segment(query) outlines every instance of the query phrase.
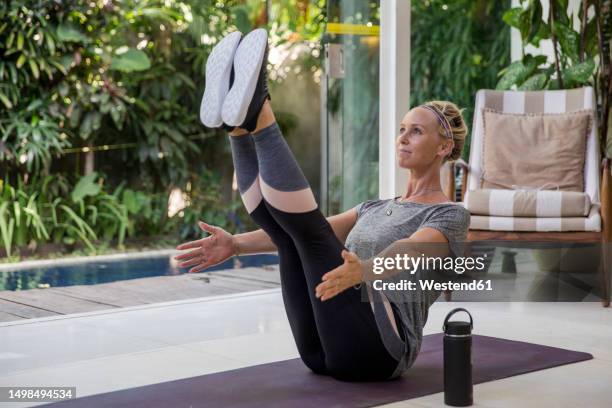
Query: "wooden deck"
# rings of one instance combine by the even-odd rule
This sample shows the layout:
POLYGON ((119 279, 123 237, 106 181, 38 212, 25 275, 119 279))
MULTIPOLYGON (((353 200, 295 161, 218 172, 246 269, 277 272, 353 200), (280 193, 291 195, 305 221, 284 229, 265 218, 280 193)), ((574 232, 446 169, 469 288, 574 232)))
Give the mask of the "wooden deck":
POLYGON ((42 289, 33 289, 21 291, 0 291, 0 322, 14 321, 26 319, 86 312, 202 297, 229 294, 280 287, 280 278, 277 265, 263 268, 250 267, 239 269, 190 274, 144 278, 91 285, 80 285, 42 289))

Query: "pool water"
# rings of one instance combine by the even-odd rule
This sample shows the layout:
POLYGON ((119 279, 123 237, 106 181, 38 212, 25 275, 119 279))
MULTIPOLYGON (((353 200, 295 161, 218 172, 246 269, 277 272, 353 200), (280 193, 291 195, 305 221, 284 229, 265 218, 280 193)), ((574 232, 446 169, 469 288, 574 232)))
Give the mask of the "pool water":
MULTIPOLYGON (((75 264, 57 265, 11 271, 0 271, 0 291, 5 290, 17 291, 38 288, 57 287, 77 285, 86 285, 157 276, 177 275, 187 273, 190 268, 179 268, 176 261, 166 254, 162 256, 151 256, 144 258, 134 258, 122 260, 91 261, 75 264)), ((231 258, 221 264, 208 268, 204 272, 232 269, 239 267, 258 267, 278 264, 278 256, 270 254, 258 254, 260 255, 242 256, 235 258, 231 258)))

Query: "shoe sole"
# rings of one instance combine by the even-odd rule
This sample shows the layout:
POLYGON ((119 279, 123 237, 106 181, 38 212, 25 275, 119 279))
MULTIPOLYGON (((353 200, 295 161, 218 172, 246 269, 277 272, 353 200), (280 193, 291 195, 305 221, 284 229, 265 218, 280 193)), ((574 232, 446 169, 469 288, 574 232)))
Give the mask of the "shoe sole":
POLYGON ((268 37, 266 29, 256 29, 244 37, 237 49, 234 58, 234 81, 232 86, 225 98, 222 110, 222 121, 231 126, 240 126, 244 121, 256 87, 267 44, 268 37))
POLYGON ((231 71, 235 53, 242 35, 238 30, 229 34, 220 41, 213 49, 207 60, 206 67, 206 85, 200 108, 200 120, 206 126, 212 128, 220 127, 223 123, 221 112, 224 100, 229 90, 229 86, 231 71))

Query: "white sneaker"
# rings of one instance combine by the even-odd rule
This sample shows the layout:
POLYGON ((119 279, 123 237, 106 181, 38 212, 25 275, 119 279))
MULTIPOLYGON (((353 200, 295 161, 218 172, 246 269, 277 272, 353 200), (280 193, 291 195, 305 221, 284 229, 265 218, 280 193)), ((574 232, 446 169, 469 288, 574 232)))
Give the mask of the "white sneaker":
POLYGON ((242 37, 242 33, 238 31, 234 31, 226 36, 215 46, 210 54, 206 63, 206 83, 200 109, 200 120, 206 126, 212 128, 220 127, 224 125, 221 113, 224 101, 230 89, 234 57, 236 51, 242 37))
POLYGON ((265 100, 269 99, 266 70, 267 66, 268 36, 265 29, 255 29, 245 36, 240 43, 234 55, 234 81, 224 100, 221 114, 223 122, 231 126, 243 127, 250 131, 254 130, 257 116, 265 100))

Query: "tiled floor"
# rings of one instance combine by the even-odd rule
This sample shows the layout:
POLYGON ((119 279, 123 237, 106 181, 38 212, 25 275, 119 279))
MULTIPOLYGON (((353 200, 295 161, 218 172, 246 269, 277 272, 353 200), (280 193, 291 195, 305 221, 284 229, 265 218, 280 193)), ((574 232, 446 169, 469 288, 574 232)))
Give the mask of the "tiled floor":
MULTIPOLYGON (((76 386, 79 396, 127 388, 297 357, 279 290, 274 289, 218 298, 205 298, 115 310, 0 324, 0 386, 76 386)), ((612 401, 612 309, 604 309, 597 303, 486 303, 465 304, 475 316, 475 333, 531 342, 590 352, 595 356, 593 360, 540 371, 478 385, 474 389, 475 407, 609 407, 612 401)), ((437 302, 432 306, 425 334, 439 332, 445 315, 457 303, 437 302)), ((443 394, 439 393, 412 400, 391 404, 386 407, 443 407, 443 394)), ((0 403, 0 407, 17 408, 33 404, 0 403)))

